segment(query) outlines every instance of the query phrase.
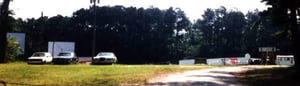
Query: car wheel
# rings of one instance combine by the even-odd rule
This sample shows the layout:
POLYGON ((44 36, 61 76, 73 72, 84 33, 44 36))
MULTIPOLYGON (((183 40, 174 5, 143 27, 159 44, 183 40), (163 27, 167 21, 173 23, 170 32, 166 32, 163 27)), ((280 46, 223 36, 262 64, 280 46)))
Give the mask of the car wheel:
POLYGON ((97 65, 97 63, 92 62, 91 65, 97 65))
POLYGON ((80 61, 78 59, 75 59, 74 64, 76 64, 80 61))
POLYGON ((72 59, 68 61, 67 64, 73 64, 74 63, 72 59))
POLYGON ((45 64, 46 62, 47 61, 42 61, 41 65, 42 64, 45 64))

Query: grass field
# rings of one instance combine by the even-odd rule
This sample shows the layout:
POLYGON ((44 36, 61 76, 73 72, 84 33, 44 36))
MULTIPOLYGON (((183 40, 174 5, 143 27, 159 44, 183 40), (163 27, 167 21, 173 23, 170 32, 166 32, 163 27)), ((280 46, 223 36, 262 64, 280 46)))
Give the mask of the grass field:
POLYGON ((4 81, 10 85, 39 85, 62 86, 75 86, 73 85, 80 86, 106 86, 129 85, 142 85, 149 79, 163 74, 188 70, 200 69, 205 68, 212 67, 216 66, 193 65, 189 66, 169 65, 117 65, 119 64, 111 65, 90 65, 86 64, 66 65, 52 65, 48 64, 44 65, 29 65, 25 63, 10 63, 8 64, 0 64, 0 81, 4 81))

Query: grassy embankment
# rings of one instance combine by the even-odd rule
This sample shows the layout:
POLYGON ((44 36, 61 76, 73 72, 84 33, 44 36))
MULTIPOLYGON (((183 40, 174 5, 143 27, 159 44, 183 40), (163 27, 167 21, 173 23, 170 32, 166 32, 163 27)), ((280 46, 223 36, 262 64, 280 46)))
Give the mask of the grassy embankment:
POLYGON ((0 81, 4 81, 8 83, 8 85, 47 85, 53 85, 58 86, 56 85, 65 86, 75 85, 84 86, 91 86, 95 85, 97 86, 101 85, 105 86, 128 85, 143 85, 148 79, 164 74, 168 73, 184 71, 189 70, 199 69, 211 67, 217 67, 215 66, 205 66, 201 65, 193 66, 189 66, 167 65, 90 65, 86 64, 68 65, 52 65, 48 64, 44 65, 29 65, 25 63, 12 63, 8 64, 0 64, 0 81))
POLYGON ((246 76, 244 78, 245 83, 249 84, 251 86, 295 86, 300 84, 300 74, 297 74, 295 70, 296 69, 294 69, 287 67, 280 67, 280 68, 262 69, 257 70, 249 71, 245 73, 246 76))

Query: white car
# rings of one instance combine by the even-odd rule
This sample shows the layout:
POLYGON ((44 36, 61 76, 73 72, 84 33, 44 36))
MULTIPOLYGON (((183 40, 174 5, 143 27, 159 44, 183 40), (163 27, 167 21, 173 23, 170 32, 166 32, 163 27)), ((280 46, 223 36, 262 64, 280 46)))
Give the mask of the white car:
POLYGON ((92 58, 92 64, 112 64, 117 62, 117 58, 114 53, 110 52, 102 52, 98 53, 95 57, 92 58))
POLYGON ((48 52, 35 52, 35 54, 34 52, 32 56, 28 58, 28 64, 35 64, 33 63, 38 64, 51 63, 53 58, 51 54, 48 52))

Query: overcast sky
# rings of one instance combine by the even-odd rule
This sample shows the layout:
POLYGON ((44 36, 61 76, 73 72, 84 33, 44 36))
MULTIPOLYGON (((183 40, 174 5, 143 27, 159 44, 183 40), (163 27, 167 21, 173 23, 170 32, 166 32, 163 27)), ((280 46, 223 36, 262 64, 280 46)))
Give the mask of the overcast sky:
MULTIPOLYGON (((224 6, 228 9, 236 8, 241 11, 245 13, 251 10, 257 9, 262 10, 267 9, 267 8, 264 3, 259 2, 262 0, 100 0, 100 4, 97 6, 109 6, 122 5, 126 7, 134 6, 135 7, 142 7, 147 8, 151 6, 157 7, 161 9, 166 9, 170 7, 174 7, 175 8, 177 7, 182 9, 191 20, 193 20, 201 17, 205 9, 210 8, 219 8, 220 6, 224 6)), ((45 17, 46 16, 50 16, 48 17, 55 16, 59 14, 60 14, 64 16, 71 16, 73 12, 81 8, 89 8, 90 4, 90 0, 13 0, 13 1, 10 6, 10 10, 11 8, 15 13, 14 17, 17 18, 21 17, 22 18, 33 18, 31 17, 37 18, 41 16, 41 12, 43 11, 45 17)))

